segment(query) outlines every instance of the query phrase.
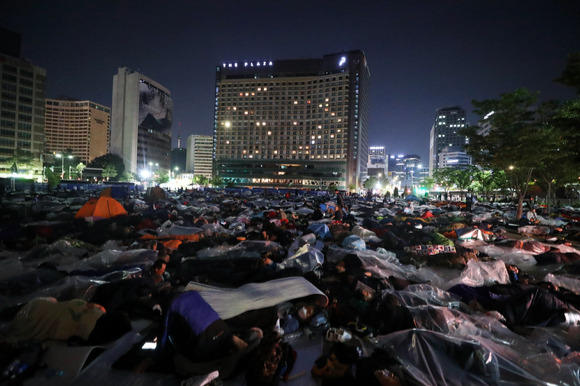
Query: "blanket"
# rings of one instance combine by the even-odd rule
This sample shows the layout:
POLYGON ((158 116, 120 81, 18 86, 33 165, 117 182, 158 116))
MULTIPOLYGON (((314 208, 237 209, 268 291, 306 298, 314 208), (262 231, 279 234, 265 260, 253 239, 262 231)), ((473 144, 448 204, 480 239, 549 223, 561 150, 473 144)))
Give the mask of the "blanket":
POLYGON ((200 283, 195 282, 191 282, 187 285, 185 290, 193 290, 198 291, 207 303, 209 303, 222 319, 229 319, 248 311, 265 308, 277 305, 283 302, 314 295, 318 305, 325 306, 328 304, 328 297, 303 277, 296 276, 294 277, 283 278, 261 283, 251 283, 243 285, 237 288, 221 288, 200 283))
POLYGON ((96 324, 97 319, 101 317, 105 312, 102 307, 85 301, 81 299, 77 299, 61 302, 53 298, 38 298, 31 301, 20 310, 12 322, 9 333, 18 340, 26 340, 31 339, 43 341, 48 339, 61 340, 66 340, 72 336, 79 336, 86 341, 96 324))

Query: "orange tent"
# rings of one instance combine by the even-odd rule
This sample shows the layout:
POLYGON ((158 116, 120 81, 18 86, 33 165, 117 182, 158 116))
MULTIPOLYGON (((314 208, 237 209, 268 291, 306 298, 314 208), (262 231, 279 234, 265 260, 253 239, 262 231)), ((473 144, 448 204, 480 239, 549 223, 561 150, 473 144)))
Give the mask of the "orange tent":
POLYGON ((98 198, 90 198, 79 210, 74 217, 75 219, 82 218, 91 217, 95 220, 110 218, 122 215, 126 215, 128 214, 123 205, 113 198, 105 196, 102 196, 98 198))

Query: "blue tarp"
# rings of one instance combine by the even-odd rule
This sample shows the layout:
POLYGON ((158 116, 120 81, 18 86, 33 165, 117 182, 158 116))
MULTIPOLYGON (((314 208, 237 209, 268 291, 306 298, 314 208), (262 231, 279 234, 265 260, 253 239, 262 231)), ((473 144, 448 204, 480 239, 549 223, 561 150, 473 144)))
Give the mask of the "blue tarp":
POLYGON ((331 236, 330 230, 326 224, 318 223, 311 223, 307 229, 310 230, 316 234, 317 238, 322 239, 326 238, 327 236, 331 236))

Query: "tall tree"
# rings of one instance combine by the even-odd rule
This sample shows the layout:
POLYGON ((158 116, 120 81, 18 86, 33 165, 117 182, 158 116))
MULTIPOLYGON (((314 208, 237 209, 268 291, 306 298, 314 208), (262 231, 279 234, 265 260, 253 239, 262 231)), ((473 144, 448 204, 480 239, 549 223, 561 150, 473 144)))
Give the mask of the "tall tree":
POLYGON ((226 182, 225 181, 222 177, 215 175, 211 180, 211 184, 215 187, 217 187, 224 186, 226 182))
POLYGON ((435 183, 443 188, 447 194, 454 184, 453 177, 453 170, 450 168, 437 168, 433 173, 432 177, 435 183))
POLYGON ((376 176, 372 176, 368 178, 368 179, 364 181, 363 186, 365 189, 370 190, 374 189, 376 186, 378 182, 378 180, 376 176))
POLYGON ((451 168, 451 177, 453 182, 461 192, 461 193, 469 191, 472 187, 473 182, 477 169, 475 166, 469 166, 464 168, 458 169, 460 168, 451 168))
POLYGON ((578 161, 578 148, 567 134, 569 129, 558 117, 561 108, 558 102, 549 102, 541 105, 538 109, 539 114, 544 125, 541 129, 530 134, 531 140, 541 146, 535 152, 534 154, 544 160, 535 167, 533 175, 535 179, 540 182, 540 185, 546 188, 546 201, 549 208, 550 206, 550 201, 553 191, 576 179, 579 166, 578 161))
POLYGON ((89 163, 88 167, 105 169, 109 165, 113 166, 116 172, 115 176, 109 176, 114 179, 117 176, 125 176, 125 167, 122 158, 114 154, 105 154, 105 155, 98 157, 94 159, 89 163))
POLYGON ((103 168, 102 175, 102 176, 106 178, 106 179, 108 182, 110 178, 115 178, 118 174, 116 167, 112 164, 108 164, 103 168))
POLYGON ((541 144, 534 142, 533 134, 540 128, 542 122, 537 122, 535 112, 535 105, 538 98, 538 94, 529 90, 522 88, 512 92, 501 94, 499 99, 478 101, 474 100, 475 113, 482 117, 480 122, 485 122, 488 128, 484 130, 479 126, 470 126, 462 132, 469 137, 470 142, 466 147, 467 152, 472 156, 475 163, 486 169, 491 169, 495 171, 504 170, 518 201, 516 216, 516 220, 521 219, 523 208, 523 202, 528 190, 534 168, 542 161, 537 152, 541 144))
POLYGON ((580 95, 580 52, 568 54, 566 65, 562 73, 559 77, 555 79, 555 82, 561 83, 561 84, 575 88, 580 95))
POLYGON ((483 196, 489 199, 490 194, 496 190, 500 190, 504 191, 508 187, 506 178, 503 170, 496 171, 490 170, 477 169, 473 176, 473 187, 479 196, 483 196))
POLYGON ((86 166, 84 163, 80 162, 75 168, 76 173, 80 176, 80 177, 82 181, 82 174, 86 166))
POLYGON ((209 178, 207 176, 201 175, 195 175, 193 178, 193 183, 197 184, 201 186, 207 186, 209 182, 209 178))
POLYGON ((168 172, 164 170, 160 170, 155 178, 155 180, 156 184, 160 185, 169 182, 170 177, 168 172))

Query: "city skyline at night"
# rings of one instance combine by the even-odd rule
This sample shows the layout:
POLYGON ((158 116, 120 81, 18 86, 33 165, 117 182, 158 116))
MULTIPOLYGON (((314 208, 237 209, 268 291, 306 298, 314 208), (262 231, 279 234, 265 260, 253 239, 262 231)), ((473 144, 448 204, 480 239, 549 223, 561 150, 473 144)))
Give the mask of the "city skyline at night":
POLYGON ((280 2, 253 1, 238 3, 176 1, 167 6, 157 1, 129 2, 61 1, 58 7, 44 2, 26 0, 0 6, 0 25, 22 36, 22 57, 47 70, 47 99, 63 95, 112 106, 112 80, 119 67, 126 67, 157 80, 170 90, 174 101, 173 124, 173 146, 177 145, 177 135, 186 138, 191 134, 212 135, 215 68, 225 63, 317 58, 326 53, 360 49, 365 53, 371 69, 369 127, 369 145, 385 146, 389 153, 417 153, 425 162, 428 158, 429 134, 437 109, 457 105, 466 110, 468 124, 476 124, 471 101, 496 98, 502 93, 523 87, 540 92, 540 99, 572 99, 575 91, 552 81, 563 71, 568 53, 580 51, 576 37, 580 31, 580 3, 565 1, 479 1, 466 3, 453 1, 376 2, 362 4, 351 1, 335 2, 280 2))

